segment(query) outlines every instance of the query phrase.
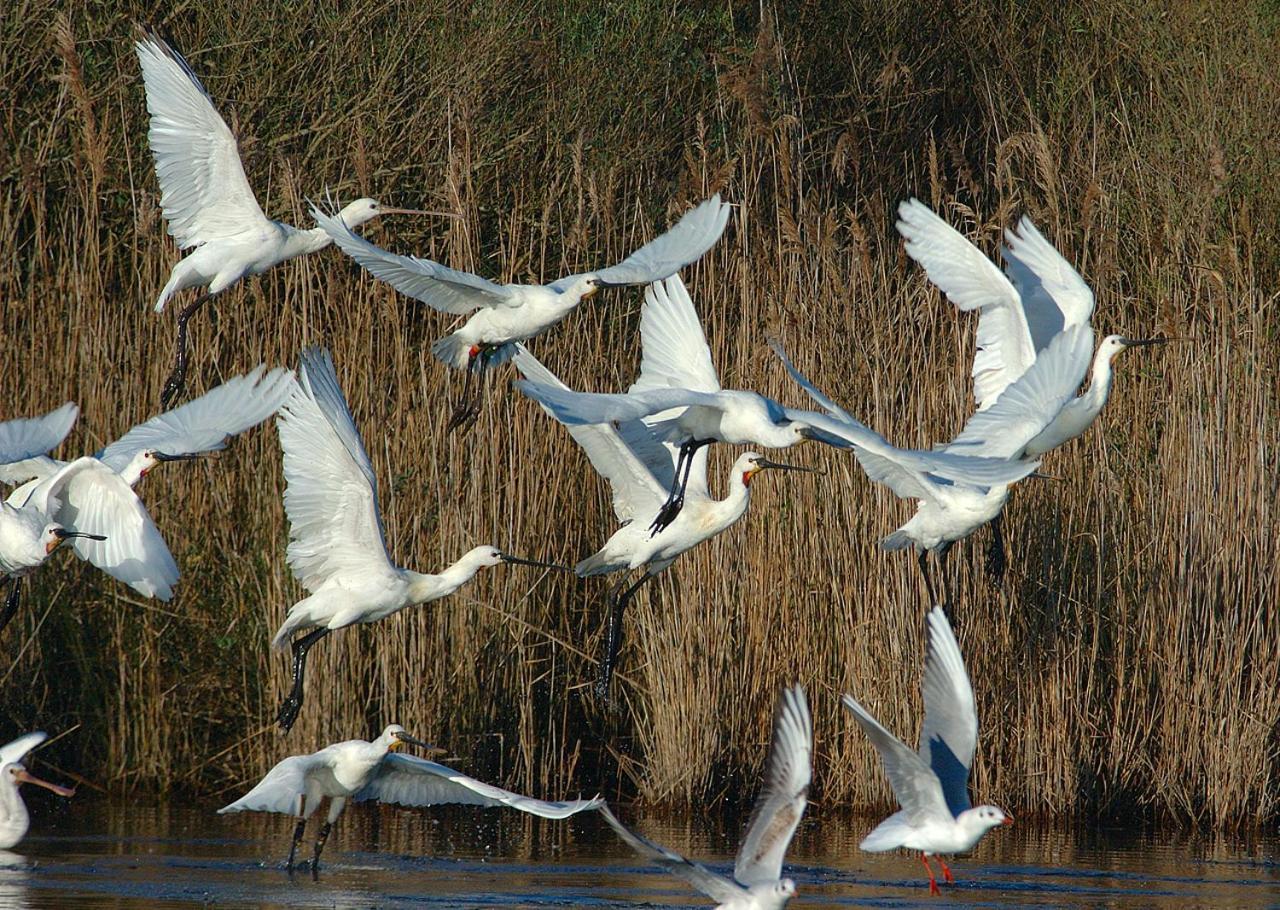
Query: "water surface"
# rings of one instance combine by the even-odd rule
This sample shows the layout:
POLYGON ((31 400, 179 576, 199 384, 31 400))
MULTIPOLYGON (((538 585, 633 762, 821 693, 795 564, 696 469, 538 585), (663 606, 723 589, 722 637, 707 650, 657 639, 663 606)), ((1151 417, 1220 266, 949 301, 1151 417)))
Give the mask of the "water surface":
MULTIPOLYGON (((0 908, 182 908, 210 906, 272 908, 388 908, 709 907, 687 885, 636 858, 592 812, 564 822, 546 822, 512 813, 469 809, 409 810, 363 805, 347 810, 327 844, 318 882, 303 870, 291 880, 282 869, 293 821, 281 816, 217 816, 212 806, 190 803, 155 806, 76 799, 63 804, 32 793, 33 832, 0 866, 0 908)), ((1014 827, 993 832, 974 853, 953 863, 959 882, 940 899, 930 897, 918 857, 907 854, 864 854, 855 846, 874 821, 821 814, 806 821, 789 856, 788 871, 800 888, 792 907, 896 907, 1211 908, 1280 907, 1280 842, 1273 837, 1248 838, 1014 827)), ((728 873, 738 835, 737 824, 714 827, 720 819, 641 818, 621 812, 647 836, 728 873)), ((308 828, 307 850, 316 832, 308 828)))

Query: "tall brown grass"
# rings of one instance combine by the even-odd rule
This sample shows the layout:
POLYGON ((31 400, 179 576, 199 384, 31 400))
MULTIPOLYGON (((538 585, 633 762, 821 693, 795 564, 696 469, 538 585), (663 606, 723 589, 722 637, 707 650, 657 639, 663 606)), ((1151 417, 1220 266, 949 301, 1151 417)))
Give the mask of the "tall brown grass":
MULTIPOLYGON (((150 311, 175 255, 160 219, 130 25, 154 12, 240 134, 247 173, 269 215, 302 224, 307 196, 366 194, 461 214, 454 223, 390 221, 368 228, 375 241, 505 280, 544 280, 621 256, 713 190, 737 204, 726 238, 688 276, 724 382, 806 405, 764 345, 769 334, 854 412, 898 443, 923 446, 956 432, 968 411, 973 322, 942 301, 903 254, 892 227, 895 203, 916 193, 994 254, 1002 228, 1027 211, 1096 287, 1098 332, 1180 335, 1193 340, 1123 357, 1112 401, 1093 431, 1045 462, 1054 479, 1019 485, 1007 511, 1012 571, 998 591, 981 574, 983 533, 955 552, 957 624, 983 720, 976 791, 1016 812, 1093 815, 1138 810, 1227 827, 1261 822, 1276 813, 1280 659, 1277 643, 1276 408, 1277 56, 1271 7, 1232 3, 1207 16, 1196 3, 963 5, 847 3, 688 9, 639 0, 602 12, 589 2, 289 13, 268 4, 205 3, 172 13, 28 4, 0 24, 4 140, 0 156, 0 388, 6 417, 76 399, 84 414, 65 452, 91 451, 154 411, 172 352, 173 316, 150 311)), ((285 569, 279 445, 265 427, 208 462, 156 472, 141 488, 184 573, 172 604, 145 601, 65 555, 45 570, 3 645, 13 657, 0 692, 6 729, 82 727, 60 743, 59 763, 114 786, 231 790, 281 756, 398 722, 456 752, 469 770, 545 795, 600 788, 660 803, 748 790, 763 757, 775 687, 796 679, 809 686, 817 727, 819 804, 884 805, 890 796, 871 748, 838 710, 837 693, 851 690, 904 738, 916 734, 924 594, 911 560, 875 547, 910 512, 838 453, 807 448, 792 457, 827 469, 826 477, 762 477, 746 522, 682 560, 638 599, 630 618, 616 714, 600 714, 590 696, 605 585, 515 569, 490 571, 452 599, 332 636, 314 651, 307 705, 288 739, 271 727, 288 669, 267 638, 300 591, 285 569)), ((431 571, 485 540, 527 555, 573 561, 613 530, 606 488, 561 430, 497 378, 473 432, 446 437, 443 416, 460 383, 428 354, 449 320, 372 281, 330 250, 234 288, 193 325, 195 393, 260 361, 292 364, 304 343, 328 343, 378 473, 391 553, 400 563, 431 571)), ((607 292, 532 346, 573 387, 622 389, 638 367, 638 292, 607 292)), ((713 487, 720 490, 731 453, 715 453, 713 487)))

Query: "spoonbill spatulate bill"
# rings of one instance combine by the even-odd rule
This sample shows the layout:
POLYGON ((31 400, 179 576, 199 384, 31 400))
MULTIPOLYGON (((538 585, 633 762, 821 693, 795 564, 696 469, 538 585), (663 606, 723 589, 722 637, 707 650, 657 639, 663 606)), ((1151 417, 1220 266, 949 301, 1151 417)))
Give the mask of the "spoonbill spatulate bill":
POLYGON ((444 765, 395 752, 407 745, 432 748, 407 733, 399 724, 390 724, 373 742, 356 739, 332 744, 312 754, 287 757, 278 763, 246 795, 217 811, 222 814, 250 811, 274 812, 297 817, 286 869, 292 873, 308 819, 315 813, 324 799, 329 799, 327 817, 316 839, 311 866, 313 877, 318 875, 320 855, 333 827, 349 801, 375 801, 413 807, 453 804, 487 807, 506 807, 545 818, 560 819, 603 805, 600 799, 553 802, 542 801, 478 781, 444 765))
MULTIPOLYGON (((611 423, 566 426, 572 438, 581 446, 597 472, 607 479, 613 489, 613 507, 621 526, 596 553, 579 562, 574 569, 580 577, 641 570, 639 579, 626 587, 626 576, 613 590, 596 688, 597 695, 606 702, 613 670, 621 646, 623 617, 626 605, 643 584, 667 568, 681 554, 728 529, 745 515, 750 501, 750 485, 757 474, 768 469, 817 473, 814 469, 775 462, 751 451, 740 455, 729 471, 729 492, 723 500, 713 499, 707 485, 705 448, 695 453, 687 471, 686 504, 674 521, 654 535, 650 530, 674 483, 678 448, 659 440, 639 418, 611 423)), ((540 386, 564 389, 564 384, 521 345, 513 361, 525 379, 540 386)))
POLYGON ((919 851, 928 873, 931 893, 940 893, 928 858, 935 855, 948 883, 955 881, 942 856, 969 852, 991 828, 1013 823, 1011 818, 994 805, 971 806, 968 794, 968 779, 977 746, 978 724, 974 693, 955 637, 942 607, 934 607, 927 615, 928 646, 922 688, 925 712, 918 753, 887 731, 866 709, 848 694, 841 699, 875 746, 902 810, 880 823, 859 845, 863 851, 876 852, 902 848, 919 851))
MULTIPOLYGON (((1025 215, 1014 229, 1006 230, 1002 252, 1007 266, 1003 272, 965 237, 917 199, 910 199, 899 206, 898 230, 906 240, 905 251, 924 268, 931 282, 961 311, 978 311, 976 347, 972 370, 975 403, 979 414, 994 406, 1009 386, 1018 380, 1058 337, 1074 329, 1083 335, 1086 350, 1092 350, 1095 297, 1087 283, 1025 215)), ((1104 338, 1093 357, 1088 390, 1072 398, 1033 438, 1018 437, 1022 446, 1008 454, 1013 458, 1035 458, 1079 437, 1094 423, 1108 399, 1113 383, 1112 359, 1128 348, 1165 343, 1165 338, 1136 339, 1114 334, 1104 338)), ((998 515, 992 520, 993 538, 988 564, 996 576, 1003 574, 1004 552, 998 515)), ((953 452, 986 441, 999 445, 1001 440, 976 438, 990 429, 980 421, 947 446, 953 452)))
MULTIPOLYGON (((160 312, 176 292, 202 286, 206 292, 179 313, 175 366, 162 391, 162 406, 168 408, 184 391, 188 363, 187 322, 207 300, 250 275, 260 274, 288 259, 320 250, 331 243, 322 229, 301 230, 267 218, 257 201, 244 172, 236 140, 186 59, 152 31, 134 43, 145 88, 150 124, 148 137, 161 193, 160 203, 169 233, 181 249, 193 251, 175 264, 154 308, 160 312)), ((423 214, 415 210, 390 208, 372 199, 362 197, 344 208, 340 215, 354 228, 380 215, 396 213, 423 214)))
POLYGON ((303 352, 297 385, 276 421, 284 454, 285 510, 291 526, 286 558, 296 578, 311 594, 294 604, 272 640, 273 648, 283 648, 295 633, 304 632, 292 640, 293 684, 277 715, 283 729, 291 729, 303 702, 305 665, 309 649, 329 633, 356 623, 373 623, 405 608, 445 597, 470 580, 480 569, 508 562, 553 568, 562 568, 509 555, 492 546, 478 546, 437 575, 423 574, 393 565, 387 551, 378 503, 376 476, 340 387, 329 351, 312 347, 303 352))
POLYGON ((564 319, 580 302, 601 288, 644 285, 667 278, 700 258, 718 241, 727 223, 730 208, 716 195, 687 212, 674 226, 615 265, 598 270, 567 276, 545 285, 501 284, 424 259, 390 253, 354 233, 343 219, 313 207, 312 215, 338 245, 372 275, 441 312, 469 317, 463 326, 434 344, 432 353, 445 364, 466 371, 463 395, 450 421, 450 428, 472 421, 478 411, 480 397, 472 395, 472 375, 508 361, 515 353, 514 344, 540 334, 564 319))
POLYGON ((716 903, 720 910, 781 910, 796 893, 794 880, 782 877, 783 858, 806 807, 812 767, 812 724, 804 689, 798 685, 781 691, 775 713, 771 744, 765 770, 765 778, 736 858, 732 878, 723 876, 627 829, 605 805, 599 810, 606 821, 634 851, 673 874, 681 877, 716 903))
POLYGON ((64 798, 74 797, 74 789, 64 787, 42 780, 29 772, 22 762, 29 753, 49 737, 43 732, 32 732, 0 747, 0 849, 8 849, 19 843, 29 830, 30 820, 28 811, 19 791, 21 784, 30 784, 45 788, 64 798))
MULTIPOLYGON (((882 548, 893 551, 913 547, 919 552, 918 562, 931 602, 937 602, 927 565, 927 554, 937 553, 941 569, 952 546, 997 516, 1007 499, 1009 485, 1033 472, 1039 461, 1011 455, 1039 433, 1070 400, 1089 361, 1089 337, 1078 326, 1061 334, 992 407, 975 415, 958 438, 981 440, 981 444, 945 447, 943 453, 972 455, 975 470, 968 481, 943 478, 902 460, 890 450, 868 448, 857 438, 865 428, 817 387, 787 360, 780 347, 776 349, 791 375, 829 415, 823 427, 837 436, 843 433, 869 480, 885 485, 900 498, 918 500, 916 515, 881 541, 882 548)), ((949 594, 944 590, 943 602, 949 601, 949 594)))

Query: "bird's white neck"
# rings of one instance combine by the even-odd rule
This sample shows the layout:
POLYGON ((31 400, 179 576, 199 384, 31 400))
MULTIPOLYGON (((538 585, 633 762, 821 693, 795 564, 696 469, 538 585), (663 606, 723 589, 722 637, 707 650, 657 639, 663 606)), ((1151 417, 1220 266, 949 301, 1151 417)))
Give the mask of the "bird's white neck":
POLYGON ((1100 348, 1095 355, 1090 374, 1090 384, 1088 389, 1075 400, 1076 409, 1081 411, 1080 417, 1090 423, 1096 418, 1108 399, 1114 375, 1111 363, 1112 359, 1119 351, 1100 348))
POLYGON ((146 453, 139 451, 119 473, 120 477, 131 487, 135 486, 142 478, 149 465, 146 453))
POLYGON ((424 574, 405 570, 409 578, 409 595, 413 603, 424 603, 447 596, 472 579, 483 566, 476 552, 472 551, 437 574, 424 574))
POLYGON ((0 847, 7 848, 15 845, 25 834, 29 826, 29 817, 27 809, 20 795, 17 783, 6 774, 6 780, 0 783, 0 847))
POLYGON ((287 235, 283 248, 282 261, 302 255, 313 253, 325 248, 332 244, 332 238, 321 228, 299 229, 286 225, 282 225, 287 235))

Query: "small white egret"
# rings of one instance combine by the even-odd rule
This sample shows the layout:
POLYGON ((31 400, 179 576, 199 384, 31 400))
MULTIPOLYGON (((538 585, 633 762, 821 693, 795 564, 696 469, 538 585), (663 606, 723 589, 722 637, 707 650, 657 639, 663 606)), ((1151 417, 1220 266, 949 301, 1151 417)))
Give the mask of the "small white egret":
POLYGON ((423 574, 393 565, 387 551, 377 499, 377 479, 339 385, 329 351, 312 347, 302 353, 299 381, 277 420, 282 449, 286 487, 284 502, 291 529, 286 558, 296 578, 311 594, 292 606, 272 641, 273 648, 282 649, 296 631, 311 630, 292 641, 293 685, 278 712, 278 721, 286 731, 291 728, 303 703, 305 663, 309 649, 332 631, 357 623, 373 623, 408 607, 446 597, 472 578, 481 568, 507 563, 525 564, 557 569, 561 567, 509 555, 492 546, 477 546, 438 575, 423 574))
POLYGON ((332 828, 349 801, 375 801, 417 807, 451 804, 511 808, 545 818, 560 819, 603 805, 600 799, 548 802, 517 794, 476 780, 441 764, 410 756, 394 754, 394 750, 409 745, 432 748, 406 733, 399 724, 391 724, 372 742, 357 739, 332 744, 317 752, 283 759, 245 796, 218 810, 219 814, 247 811, 275 812, 297 817, 286 869, 292 873, 306 823, 325 797, 329 799, 328 815, 315 843, 311 871, 317 876, 321 852, 332 828))
MULTIPOLYGON (((205 286, 206 292, 180 312, 178 322, 176 365, 162 391, 162 406, 167 407, 184 389, 188 357, 186 345, 187 323, 204 302, 249 275, 260 274, 285 260, 320 250, 331 242, 322 229, 301 230, 267 218, 257 201, 245 175, 235 138, 187 61, 155 33, 146 33, 135 45, 145 87, 150 123, 148 136, 161 192, 161 205, 169 233, 181 249, 196 249, 175 265, 154 307, 159 312, 177 291, 205 286)), ((390 208, 366 197, 345 206, 340 215, 353 228, 381 215, 396 213, 427 214, 416 210, 390 208)))
POLYGON ((717 194, 685 214, 671 229, 638 249, 621 262, 600 270, 568 276, 546 285, 498 284, 469 273, 453 270, 430 260, 392 254, 353 233, 343 219, 312 208, 312 215, 339 247, 377 278, 442 312, 460 315, 473 314, 462 327, 434 344, 432 353, 445 364, 466 371, 465 391, 450 421, 450 429, 474 419, 479 400, 471 397, 472 374, 505 363, 515 352, 514 343, 526 340, 559 323, 584 299, 603 287, 645 285, 668 277, 702 257, 717 242, 727 223, 729 208, 717 194))
POLYGON ((704 895, 717 902, 718 910, 781 910, 795 894, 795 882, 781 876, 784 856, 806 807, 812 767, 812 723, 803 687, 797 685, 779 694, 764 782, 753 809, 745 837, 738 852, 732 879, 718 874, 628 830, 605 805, 598 810, 608 823, 633 850, 670 872, 685 879, 704 895))
POLYGON ((45 732, 32 732, 0 747, 0 849, 8 849, 18 844, 28 831, 30 822, 28 811, 19 791, 20 784, 26 783, 43 787, 65 798, 74 796, 74 789, 62 787, 43 780, 31 774, 22 763, 26 755, 48 738, 45 732))
MULTIPOLYGON (((722 500, 713 499, 707 487, 705 449, 694 454, 687 475, 686 505, 674 521, 655 535, 648 530, 664 505, 675 478, 676 448, 657 439, 641 420, 629 420, 616 423, 566 426, 570 434, 584 450, 593 466, 612 485, 615 516, 623 523, 598 552, 578 563, 574 570, 580 577, 641 569, 641 577, 628 588, 625 578, 614 588, 596 690, 601 700, 607 700, 611 676, 621 644, 623 613, 632 596, 647 581, 666 569, 679 555, 728 529, 745 515, 750 501, 750 484, 756 475, 766 469, 817 472, 813 469, 773 462, 752 451, 740 455, 730 470, 728 495, 722 500)), ((520 344, 513 362, 526 380, 542 386, 563 389, 567 387, 520 344)))
MULTIPOLYGON (((1008 494, 1008 485, 1031 474, 1039 464, 1035 459, 1012 460, 999 453, 965 448, 964 453, 975 457, 949 463, 946 477, 921 457, 908 458, 863 425, 810 382, 787 358, 780 344, 773 347, 791 376, 829 416, 815 415, 809 419, 834 435, 844 436, 870 481, 888 486, 899 498, 919 500, 915 517, 880 542, 885 550, 899 550, 913 545, 919 550, 918 563, 931 602, 937 602, 926 560, 931 551, 938 555, 941 570, 952 545, 992 520, 1001 510, 1008 494)), ((1015 384, 1019 394, 1010 394, 1008 402, 981 415, 991 416, 990 430, 1011 439, 1040 424, 1032 416, 1018 424, 1016 404, 1025 404, 1029 412, 1040 406, 1051 414, 1054 400, 1060 408, 1071 395, 1069 368, 1072 356, 1089 349, 1077 331, 1060 338, 1037 366, 1015 384), (1060 373, 1068 374, 1066 380, 1051 381, 1060 373), (1077 342, 1074 348, 1067 346, 1069 341, 1077 342)), ((954 454, 949 448, 933 454, 954 454)), ((950 599, 944 587, 944 601, 950 599)))
POLYGON ((991 828, 1012 824, 1012 819, 994 805, 971 806, 966 786, 976 750, 978 725, 974 696, 958 645, 942 607, 936 606, 927 615, 928 645, 922 689, 925 711, 918 754, 886 730, 852 697, 844 694, 842 700, 869 737, 880 756, 901 810, 879 824, 859 845, 863 851, 878 852, 901 848, 919 851, 928 873, 931 893, 940 894, 928 857, 935 855, 948 883, 955 881, 941 854, 968 853, 991 828))
MULTIPOLYGON (((975 404, 979 413, 993 407, 1008 386, 1020 378, 1059 335, 1078 327, 1092 350, 1093 333, 1090 321, 1096 303, 1090 287, 1025 215, 1015 229, 1005 231, 1005 273, 954 228, 914 197, 900 204, 897 228, 906 240, 905 251, 924 268, 931 282, 961 311, 979 311, 973 371, 975 404)), ((1127 348, 1165 343, 1167 338, 1133 339, 1116 334, 1105 336, 1092 360, 1089 389, 1068 402, 1039 433, 1008 454, 1009 458, 1038 457, 1082 435, 1096 420, 1108 398, 1113 379, 1112 360, 1127 348)), ((993 538, 989 564, 996 575, 1002 574, 1004 560, 999 514, 992 521, 993 538)), ((968 429, 947 447, 956 452, 976 441, 968 429)))

